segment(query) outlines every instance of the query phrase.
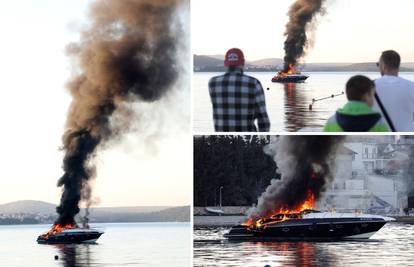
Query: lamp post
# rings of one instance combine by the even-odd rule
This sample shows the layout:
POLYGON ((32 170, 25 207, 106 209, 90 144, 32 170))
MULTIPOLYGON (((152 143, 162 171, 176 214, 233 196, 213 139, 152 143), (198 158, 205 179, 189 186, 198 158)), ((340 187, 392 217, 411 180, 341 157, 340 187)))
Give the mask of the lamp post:
POLYGON ((218 206, 217 205, 217 189, 215 189, 214 192, 214 207, 218 206))
POLYGON ((220 186, 219 191, 220 191, 219 194, 220 194, 219 197, 220 209, 222 206, 222 192, 223 186, 220 186))

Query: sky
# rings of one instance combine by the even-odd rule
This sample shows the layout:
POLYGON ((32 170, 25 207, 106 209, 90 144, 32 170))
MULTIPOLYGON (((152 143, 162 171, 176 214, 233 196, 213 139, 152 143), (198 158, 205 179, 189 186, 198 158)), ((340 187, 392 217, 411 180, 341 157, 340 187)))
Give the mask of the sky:
MULTIPOLYGON (((401 55, 404 62, 414 62, 414 36, 412 32, 414 28, 414 17, 412 11, 414 7, 414 0, 326 0, 327 15, 318 18, 318 25, 314 35, 314 47, 309 51, 304 61, 317 63, 328 62, 376 62, 382 51, 390 49, 397 50, 401 55)), ((194 54, 203 55, 211 55, 224 54, 230 47, 239 47, 244 51, 247 59, 254 60, 266 58, 283 58, 284 54, 283 45, 285 40, 284 35, 285 26, 288 21, 287 13, 294 0, 192 0, 192 50, 194 54)))
MULTIPOLYGON (((0 120, 1 124, 0 139, 0 204, 20 200, 39 200, 58 204, 61 190, 56 187, 57 180, 63 173, 61 168, 63 153, 59 150, 67 112, 71 99, 65 88, 65 84, 69 79, 72 71, 70 62, 64 52, 66 44, 78 40, 80 31, 87 23, 87 10, 91 1, 79 0, 20 0, 16 1, 3 1, 0 5, 0 120)), ((192 161, 191 137, 189 131, 189 91, 177 90, 159 103, 138 106, 145 123, 134 126, 135 130, 120 141, 114 142, 98 152, 97 167, 97 177, 94 183, 94 199, 97 206, 166 206, 189 205, 191 201, 192 161)))

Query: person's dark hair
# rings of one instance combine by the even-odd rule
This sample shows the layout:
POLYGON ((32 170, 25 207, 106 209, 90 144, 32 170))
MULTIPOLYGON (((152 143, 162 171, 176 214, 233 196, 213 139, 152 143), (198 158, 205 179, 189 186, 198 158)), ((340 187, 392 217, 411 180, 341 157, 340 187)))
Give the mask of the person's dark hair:
POLYGON ((392 50, 387 50, 389 51, 384 51, 381 56, 381 58, 384 64, 388 67, 392 69, 399 69, 400 67, 401 62, 401 58, 399 54, 396 51, 392 50))
POLYGON ((371 90, 374 90, 375 86, 374 82, 372 80, 365 76, 359 75, 351 77, 346 85, 346 93, 348 100, 353 101, 361 101, 364 95, 371 92, 371 90))

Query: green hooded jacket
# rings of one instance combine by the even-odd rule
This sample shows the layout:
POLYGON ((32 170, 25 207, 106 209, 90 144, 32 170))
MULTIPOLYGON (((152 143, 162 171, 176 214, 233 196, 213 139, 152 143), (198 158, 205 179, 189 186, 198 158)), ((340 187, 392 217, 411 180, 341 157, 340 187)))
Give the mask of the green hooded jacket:
POLYGON ((350 101, 341 109, 337 110, 336 114, 330 118, 324 128, 324 132, 389 132, 389 128, 386 122, 382 117, 380 113, 376 112, 365 103, 357 101, 350 101))

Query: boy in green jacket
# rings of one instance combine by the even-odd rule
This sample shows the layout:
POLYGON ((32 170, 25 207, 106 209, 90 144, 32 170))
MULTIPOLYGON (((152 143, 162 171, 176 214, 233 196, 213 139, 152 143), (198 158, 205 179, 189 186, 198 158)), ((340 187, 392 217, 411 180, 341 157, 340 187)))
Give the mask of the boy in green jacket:
POLYGON ((389 129, 387 124, 380 113, 374 111, 372 108, 374 104, 375 94, 375 85, 373 81, 366 77, 361 75, 358 75, 351 78, 346 85, 346 94, 349 102, 341 109, 337 110, 336 114, 330 118, 324 128, 324 132, 388 132, 389 129))

